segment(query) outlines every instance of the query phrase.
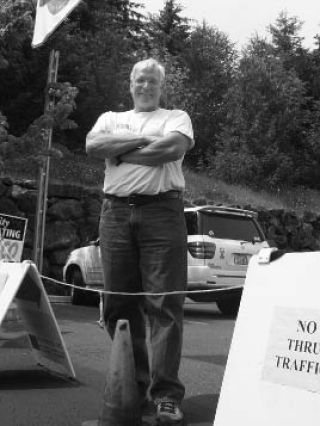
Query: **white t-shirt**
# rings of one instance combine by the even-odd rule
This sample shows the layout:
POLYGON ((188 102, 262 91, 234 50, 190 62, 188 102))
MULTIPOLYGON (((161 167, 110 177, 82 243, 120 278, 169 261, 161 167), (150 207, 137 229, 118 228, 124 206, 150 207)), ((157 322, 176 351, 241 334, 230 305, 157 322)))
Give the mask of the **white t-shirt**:
MULTIPOLYGON (((106 159, 106 164, 104 186, 104 192, 120 196, 125 196, 135 193, 152 195, 170 190, 184 190, 185 184, 184 177, 182 171, 182 164, 183 158, 170 162, 157 166, 146 166, 122 162, 119 166, 115 164, 114 160, 106 159)), ((186 112, 179 110, 168 110, 160 108, 150 112, 136 112, 133 110, 118 113, 112 112, 106 112, 99 117, 91 132, 102 132, 115 133, 132 132, 140 135, 153 136, 163 136, 171 132, 176 131, 182 133, 190 139, 190 148, 194 145, 192 124, 190 118, 186 112)))

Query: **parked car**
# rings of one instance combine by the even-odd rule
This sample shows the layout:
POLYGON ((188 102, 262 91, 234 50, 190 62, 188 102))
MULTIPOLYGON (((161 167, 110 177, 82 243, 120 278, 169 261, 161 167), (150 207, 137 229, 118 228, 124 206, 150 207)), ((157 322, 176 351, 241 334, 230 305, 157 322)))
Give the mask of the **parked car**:
POLYGON ((217 291, 189 294, 192 300, 200 302, 215 302, 222 313, 229 315, 235 315, 238 310, 241 298, 242 290, 250 257, 259 252, 261 248, 269 247, 262 229, 257 220, 257 213, 252 211, 222 206, 207 205, 205 206, 185 208, 185 215, 188 234, 188 290, 215 290, 217 291))
MULTIPOLYGON (((269 246, 262 229, 257 220, 257 213, 247 210, 222 206, 206 205, 205 206, 185 207, 185 216, 188 235, 188 278, 187 289, 195 291, 212 290, 211 292, 201 292, 187 295, 189 298, 197 302, 216 302, 221 312, 230 315, 237 314, 249 260, 252 255, 258 253, 260 249, 269 246)), ((65 282, 72 283, 81 287, 103 289, 103 280, 99 238, 86 246, 73 250, 70 254, 63 269, 63 275, 65 282)), ((71 295, 73 304, 79 304, 84 302, 87 296, 87 292, 72 288, 71 295)))

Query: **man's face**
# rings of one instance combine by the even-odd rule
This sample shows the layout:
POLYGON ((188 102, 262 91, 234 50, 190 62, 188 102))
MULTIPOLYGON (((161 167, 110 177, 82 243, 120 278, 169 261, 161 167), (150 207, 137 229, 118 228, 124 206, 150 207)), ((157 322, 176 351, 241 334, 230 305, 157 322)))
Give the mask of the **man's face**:
POLYGON ((161 83, 160 74, 157 69, 142 69, 136 71, 134 78, 130 85, 130 91, 134 102, 135 110, 139 112, 153 111, 159 107, 161 92, 161 83))

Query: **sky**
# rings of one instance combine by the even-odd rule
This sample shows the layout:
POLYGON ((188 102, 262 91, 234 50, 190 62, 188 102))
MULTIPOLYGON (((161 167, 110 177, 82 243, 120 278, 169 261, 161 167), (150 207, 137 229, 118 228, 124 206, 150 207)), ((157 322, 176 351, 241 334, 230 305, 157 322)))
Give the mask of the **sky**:
MULTIPOLYGON (((281 11, 286 11, 289 17, 297 16, 304 23, 299 35, 305 38, 302 45, 306 48, 315 48, 313 36, 320 33, 320 0, 178 0, 178 3, 184 8, 181 16, 194 19, 200 24, 204 20, 210 25, 227 34, 232 42, 235 42, 238 49, 246 45, 251 36, 257 34, 262 37, 266 37, 270 40, 266 29, 270 24, 274 24, 281 11)), ((156 13, 163 8, 164 0, 140 0, 145 6, 145 12, 156 13)))

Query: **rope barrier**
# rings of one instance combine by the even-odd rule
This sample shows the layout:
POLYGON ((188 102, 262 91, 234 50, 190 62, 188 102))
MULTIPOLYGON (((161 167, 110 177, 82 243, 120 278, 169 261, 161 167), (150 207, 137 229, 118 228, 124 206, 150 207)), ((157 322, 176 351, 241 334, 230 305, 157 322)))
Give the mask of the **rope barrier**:
MULTIPOLYGON (((111 295, 126 296, 158 296, 184 294, 184 295, 195 294, 200 294, 207 293, 224 291, 226 288, 221 288, 198 290, 172 291, 168 292, 121 292, 104 290, 100 290, 92 288, 86 288, 72 284, 60 281, 40 274, 41 278, 53 283, 78 290, 91 292, 99 294, 99 319, 97 322, 100 327, 104 329, 105 321, 104 323, 103 306, 104 305, 103 296, 105 294, 111 295)), ((227 290, 240 290, 244 286, 230 286, 227 290)), ((4 248, 9 259, 9 261, 13 261, 10 255, 5 246, 4 248)), ((0 233, 0 244, 4 241, 0 233)))
MULTIPOLYGON (((124 296, 158 296, 169 295, 186 294, 184 295, 193 294, 206 293, 224 291, 226 288, 220 288, 200 290, 171 291, 169 292, 122 292, 103 290, 94 289, 90 288, 86 288, 54 279, 40 274, 41 278, 45 279, 59 285, 65 286, 83 291, 86 291, 99 293, 101 301, 102 294, 108 294, 124 296)), ((243 285, 239 286, 232 286, 228 287, 228 290, 242 289, 243 285)), ((4 248, 8 257, 9 261, 14 261, 10 255, 10 254, 4 244, 4 248)), ((0 232, 0 245, 4 240, 2 236, 0 232)))
MULTIPOLYGON (((86 288, 72 284, 63 282, 43 275, 40 275, 42 278, 54 283, 57 284, 76 289, 83 291, 96 292, 94 293, 125 296, 155 296, 172 295, 183 294, 187 295, 190 294, 209 293, 214 292, 225 291, 227 288, 221 288, 198 290, 172 291, 166 292, 121 292, 105 290, 101 290, 89 288, 86 288)), ((244 287, 239 285, 237 286, 232 286, 228 287, 228 290, 234 290, 241 289, 244 287)))
MULTIPOLYGON (((136 293, 128 292, 120 292, 104 290, 100 290, 96 289, 86 288, 72 284, 63 282, 43 275, 39 275, 44 279, 48 280, 50 282, 83 291, 87 291, 99 294, 99 319, 97 322, 100 327, 104 328, 105 324, 104 317, 104 312, 103 305, 104 307, 103 295, 108 294, 124 296, 157 296, 179 294, 186 294, 184 295, 193 294, 198 294, 214 292, 225 291, 225 288, 198 290, 173 291, 167 292, 134 292, 136 293)), ((227 290, 233 290, 242 289, 243 286, 230 286, 227 290)))

